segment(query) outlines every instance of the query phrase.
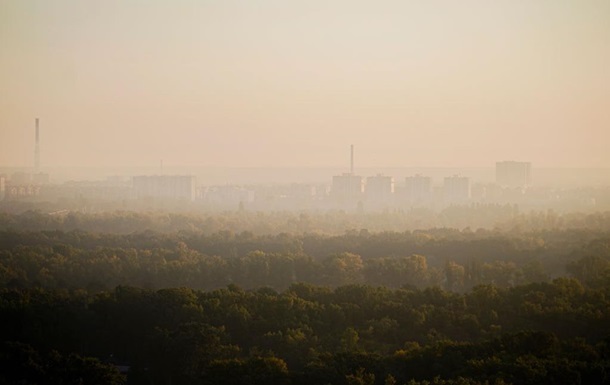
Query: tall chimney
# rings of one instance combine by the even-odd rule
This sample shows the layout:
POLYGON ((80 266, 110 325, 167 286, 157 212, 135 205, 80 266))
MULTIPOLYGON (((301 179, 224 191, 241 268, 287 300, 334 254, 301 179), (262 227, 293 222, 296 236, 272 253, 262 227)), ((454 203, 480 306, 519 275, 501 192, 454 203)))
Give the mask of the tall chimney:
POLYGON ((39 118, 36 118, 35 121, 35 172, 39 172, 40 170, 40 158, 39 137, 39 118))
POLYGON ((353 176, 354 172, 354 146, 352 143, 351 148, 351 157, 350 168, 350 172, 353 176))

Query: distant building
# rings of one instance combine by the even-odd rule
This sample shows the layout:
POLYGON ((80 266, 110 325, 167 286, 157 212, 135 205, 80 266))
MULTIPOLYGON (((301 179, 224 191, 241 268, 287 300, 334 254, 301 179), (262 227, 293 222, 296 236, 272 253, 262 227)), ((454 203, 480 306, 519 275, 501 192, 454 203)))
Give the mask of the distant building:
POLYGON ((8 200, 12 200, 26 198, 39 197, 41 189, 39 185, 27 184, 21 184, 17 185, 12 183, 6 187, 4 199, 8 200))
POLYGON ((531 183, 531 162, 503 161, 501 162, 496 162, 496 183, 502 187, 517 188, 521 188, 529 186, 531 183))
POLYGON ((168 199, 187 200, 192 201, 195 197, 196 187, 195 176, 168 175, 156 175, 152 176, 133 176, 133 190, 136 198, 153 198, 168 199))
POLYGON ((468 177, 463 177, 455 175, 453 176, 444 178, 443 190, 445 201, 449 203, 461 203, 465 202, 469 200, 471 195, 470 181, 468 177))
POLYGON ((23 172, 14 172, 9 180, 4 179, 3 193, 0 193, 7 200, 13 200, 27 198, 27 199, 40 196, 40 183, 32 183, 33 179, 31 173, 23 172))
POLYGON ((342 200, 354 200, 362 198, 363 188, 363 178, 360 176, 354 175, 351 173, 345 173, 341 175, 333 176, 333 179, 331 193, 333 197, 342 200))
POLYGON ((394 190, 394 179, 390 176, 386 176, 379 174, 375 176, 368 177, 366 182, 365 193, 368 200, 380 202, 389 202, 393 198, 394 190))
POLYGON ((422 202, 430 200, 432 195, 432 184, 431 179, 432 178, 420 175, 414 175, 416 176, 406 177, 405 180, 405 193, 406 199, 412 202, 422 202))

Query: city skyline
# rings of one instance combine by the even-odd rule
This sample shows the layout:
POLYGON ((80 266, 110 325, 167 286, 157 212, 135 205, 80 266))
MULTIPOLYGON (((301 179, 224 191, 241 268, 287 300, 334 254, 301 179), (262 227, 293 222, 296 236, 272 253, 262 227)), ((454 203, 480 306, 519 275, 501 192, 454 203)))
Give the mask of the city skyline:
POLYGON ((34 167, 34 119, 40 118, 40 167, 154 167, 162 161, 166 166, 220 167, 343 167, 348 164, 347 147, 353 143, 357 148, 356 167, 493 167, 493 162, 505 160, 529 161, 536 167, 610 167, 609 139, 610 49, 608 45, 610 2, 547 1, 523 4, 506 1, 422 4, 414 2, 332 2, 283 3, 278 1, 209 3, 188 1, 145 3, 54 1, 0 1, 0 83, 4 85, 0 100, 0 167, 34 167))

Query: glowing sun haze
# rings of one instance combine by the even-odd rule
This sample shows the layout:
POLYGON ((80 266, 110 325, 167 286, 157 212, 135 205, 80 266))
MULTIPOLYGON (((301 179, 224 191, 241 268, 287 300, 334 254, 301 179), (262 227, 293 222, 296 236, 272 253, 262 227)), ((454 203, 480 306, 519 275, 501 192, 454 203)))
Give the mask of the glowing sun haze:
POLYGON ((538 166, 610 167, 610 0, 468 1, 264 1, 164 1, 0 0, 0 166, 32 166, 35 116, 41 119, 41 161, 48 166, 80 165, 84 166, 155 165, 162 159, 167 165, 219 166, 334 166, 346 164, 349 145, 355 144, 361 166, 492 166, 496 160, 527 160, 538 166))

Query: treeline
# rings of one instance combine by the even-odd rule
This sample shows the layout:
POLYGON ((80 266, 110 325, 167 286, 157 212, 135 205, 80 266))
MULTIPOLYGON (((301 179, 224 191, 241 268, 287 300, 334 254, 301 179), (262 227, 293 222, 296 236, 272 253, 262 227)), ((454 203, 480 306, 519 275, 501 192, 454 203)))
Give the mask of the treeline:
POLYGON ((153 289, 184 286, 196 289, 211 290, 234 284, 247 289, 266 286, 282 291, 295 282, 332 286, 351 284, 368 284, 397 288, 405 286, 420 288, 435 286, 461 293, 481 284, 509 287, 565 276, 577 278, 585 285, 598 288, 610 279, 610 234, 588 230, 562 230, 513 234, 483 230, 475 232, 465 230, 435 229, 426 231, 370 233, 366 231, 355 231, 339 236, 277 234, 256 236, 247 232, 236 234, 226 231, 207 235, 200 232, 183 232, 168 234, 146 232, 123 235, 92 233, 80 231, 0 231, 0 287, 19 288, 43 287, 100 291, 123 285, 153 289))
POLYGON ((608 384, 610 378, 610 285, 595 289, 585 288, 577 280, 561 278, 549 283, 537 283, 505 289, 481 285, 462 295, 435 288, 421 290, 349 285, 333 289, 305 284, 294 284, 282 293, 266 288, 247 292, 235 286, 208 292, 180 288, 152 291, 122 286, 108 292, 91 294, 81 291, 33 289, 26 290, 4 289, 0 291, 0 310, 2 347, 0 351, 0 383, 41 383, 28 377, 46 371, 57 376, 53 362, 69 362, 65 375, 72 379, 76 371, 84 383, 122 383, 111 364, 129 366, 128 379, 129 384, 331 384, 335 385, 372 384, 608 384))
POLYGON ((482 229, 493 229, 518 233, 548 229, 562 230, 573 229, 586 229, 598 231, 610 231, 610 212, 584 213, 558 213, 552 210, 520 212, 516 206, 506 205, 480 204, 448 207, 440 211, 418 208, 380 212, 313 211, 309 212, 268 212, 240 211, 210 212, 193 210, 181 212, 102 211, 96 212, 62 210, 42 212, 21 207, 15 202, 0 203, 0 229, 39 231, 44 230, 57 230, 66 231, 79 230, 98 233, 125 234, 147 230, 164 233, 183 231, 200 231, 206 233, 215 233, 225 231, 235 233, 248 232, 258 235, 285 233, 298 234, 312 233, 330 235, 341 235, 347 231, 365 229, 371 232, 399 232, 433 228, 482 229))

